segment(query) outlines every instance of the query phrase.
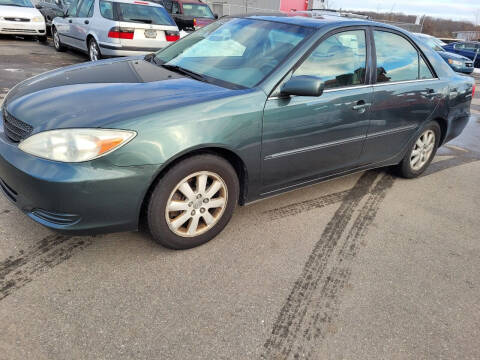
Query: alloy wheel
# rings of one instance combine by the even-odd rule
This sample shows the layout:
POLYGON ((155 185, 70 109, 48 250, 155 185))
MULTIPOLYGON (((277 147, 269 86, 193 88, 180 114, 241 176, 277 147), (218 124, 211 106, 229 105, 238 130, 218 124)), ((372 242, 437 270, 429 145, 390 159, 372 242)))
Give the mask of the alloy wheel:
POLYGON ((204 233, 211 229, 221 218, 227 205, 228 195, 228 191, 225 182, 218 174, 207 171, 201 171, 190 175, 181 180, 175 187, 168 199, 165 211, 165 216, 169 229, 178 236, 187 237, 194 237, 204 233))
POLYGON ((415 143, 412 151, 410 157, 410 165, 413 170, 417 171, 421 169, 429 160, 432 153, 434 149, 435 143, 435 132, 429 129, 422 133, 415 143))
POLYGON ((98 59, 98 49, 96 45, 95 41, 92 40, 90 43, 89 49, 90 59, 92 61, 97 61, 98 59))
POLYGON ((58 49, 60 48, 60 43, 59 36, 57 30, 54 30, 53 35, 53 39, 55 48, 58 49))

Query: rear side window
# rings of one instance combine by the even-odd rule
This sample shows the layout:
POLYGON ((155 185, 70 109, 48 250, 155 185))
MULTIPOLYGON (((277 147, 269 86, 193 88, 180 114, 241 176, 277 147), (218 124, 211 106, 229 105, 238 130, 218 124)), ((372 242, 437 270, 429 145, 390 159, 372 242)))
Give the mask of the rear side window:
POLYGON ((93 7, 93 4, 94 0, 83 0, 78 10, 78 17, 87 17, 93 7))
POLYGON ((432 74, 423 59, 413 45, 403 37, 393 33, 375 30, 374 36, 377 58, 377 82, 380 83, 390 82, 407 81, 432 78, 432 74))
POLYGON ((113 14, 113 3, 109 1, 100 1, 99 5, 101 14, 104 18, 112 20, 114 19, 113 14))
POLYGON ((121 3, 119 2, 115 4, 117 11, 118 21, 133 22, 143 23, 157 25, 166 25, 170 26, 175 25, 173 20, 166 11, 163 7, 143 5, 127 3, 121 3))
POLYGON ((365 84, 366 54, 366 47, 365 32, 362 30, 346 31, 335 34, 323 41, 310 55, 295 72, 293 76, 304 75, 310 75, 320 77, 324 82, 326 89, 360 85, 365 84))

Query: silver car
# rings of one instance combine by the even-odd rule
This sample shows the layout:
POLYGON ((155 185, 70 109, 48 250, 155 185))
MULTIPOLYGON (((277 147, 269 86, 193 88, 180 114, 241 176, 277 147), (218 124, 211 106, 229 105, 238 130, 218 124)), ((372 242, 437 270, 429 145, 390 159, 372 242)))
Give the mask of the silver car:
POLYGON ((52 32, 55 49, 62 52, 67 46, 87 52, 92 61, 111 56, 128 56, 146 54, 156 51, 179 39, 180 35, 176 24, 164 8, 160 5, 152 2, 131 0, 116 0, 112 1, 100 0, 72 0, 70 6, 63 17, 56 17, 52 23, 52 32))

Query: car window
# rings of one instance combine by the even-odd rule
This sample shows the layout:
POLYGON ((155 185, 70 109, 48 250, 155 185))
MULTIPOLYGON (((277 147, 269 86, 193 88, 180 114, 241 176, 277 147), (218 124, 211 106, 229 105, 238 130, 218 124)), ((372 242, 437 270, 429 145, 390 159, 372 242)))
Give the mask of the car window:
POLYGON ((462 44, 454 44, 454 49, 459 50, 461 50, 465 49, 465 44, 461 43, 462 44))
POLYGON ((420 58, 419 73, 419 79, 429 79, 434 78, 434 77, 431 71, 426 63, 422 57, 420 55, 419 60, 420 58))
POLYGON ((331 36, 322 42, 309 56, 294 73, 293 76, 304 75, 311 75, 319 77, 324 81, 325 89, 365 84, 366 62, 366 47, 365 32, 362 30, 348 31, 338 33, 331 36))
POLYGON ((208 5, 203 4, 199 4, 183 3, 182 8, 183 6, 183 14, 187 16, 209 18, 214 19, 214 16, 208 5))
POLYGON ((403 37, 393 33, 375 30, 374 36, 377 58, 377 83, 415 80, 419 79, 419 55, 417 51, 411 43, 403 37))
POLYGON ((107 19, 113 20, 113 3, 109 1, 100 1, 99 6, 100 8, 100 12, 103 17, 107 19))
POLYGON ((77 17, 87 17, 90 11, 90 10, 93 6, 93 0, 83 0, 80 5, 78 9, 77 17))
POLYGON ((170 14, 172 11, 172 1, 170 0, 164 0, 164 6, 170 14))
POLYGON ((68 16, 71 17, 75 17, 77 12, 77 10, 78 0, 73 0, 70 5, 68 9, 68 16))
POLYGON ((171 9, 172 14, 179 14, 180 12, 180 8, 178 2, 174 1, 172 3, 172 11, 171 9))

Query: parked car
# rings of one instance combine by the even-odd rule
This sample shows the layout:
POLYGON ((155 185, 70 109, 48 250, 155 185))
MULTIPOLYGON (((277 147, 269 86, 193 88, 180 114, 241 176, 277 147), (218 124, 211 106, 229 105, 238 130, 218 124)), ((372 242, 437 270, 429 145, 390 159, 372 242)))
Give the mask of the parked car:
POLYGON ((41 13, 35 8, 30 0, 0 0, 0 34, 5 34, 25 36, 36 36, 39 41, 43 42, 47 41, 46 32, 46 27, 44 19, 41 13))
POLYGON ((47 32, 50 32, 53 19, 56 17, 63 17, 66 11, 70 5, 70 0, 37 0, 35 6, 41 13, 44 16, 47 28, 47 32))
POLYGON ((453 42, 458 42, 462 41, 461 39, 453 38, 440 38, 438 39, 446 44, 455 43, 453 42))
POLYGON ((0 120, 0 187, 9 199, 35 221, 64 233, 88 233, 137 229, 143 217, 155 240, 168 247, 179 249, 194 247, 212 239, 227 225, 237 204, 244 204, 337 176, 384 166, 395 166, 400 175, 411 179, 423 173, 435 155, 437 148, 461 133, 470 118, 470 105, 475 89, 473 78, 455 73, 436 52, 404 30, 375 22, 326 17, 322 19, 276 16, 248 16, 243 18, 224 18, 197 31, 156 53, 141 57, 105 60, 97 63, 79 64, 43 74, 17 84, 6 96, 0 120))
POLYGON ((440 55, 450 66, 454 71, 468 74, 472 73, 474 69, 473 65, 473 61, 468 58, 454 53, 448 52, 442 47, 442 42, 434 37, 426 34, 418 33, 413 34, 418 38, 423 41, 440 55))
POLYGON ((214 14, 208 5, 199 0, 153 0, 162 4, 165 8, 172 16, 180 30, 193 31, 211 23, 217 19, 219 15, 214 14))
POLYGON ((130 56, 151 53, 158 50, 179 39, 179 30, 172 18, 162 6, 148 1, 128 0, 116 0, 112 1, 100 0, 71 0, 70 6, 63 17, 54 18, 52 25, 52 34, 56 51, 63 51, 68 46, 88 53, 91 61, 111 56, 130 56))
POLYGON ((474 61, 474 67, 480 67, 480 42, 458 42, 456 43, 451 43, 444 46, 443 47, 446 51, 458 54, 466 57, 474 61))

